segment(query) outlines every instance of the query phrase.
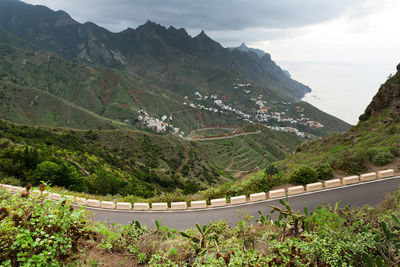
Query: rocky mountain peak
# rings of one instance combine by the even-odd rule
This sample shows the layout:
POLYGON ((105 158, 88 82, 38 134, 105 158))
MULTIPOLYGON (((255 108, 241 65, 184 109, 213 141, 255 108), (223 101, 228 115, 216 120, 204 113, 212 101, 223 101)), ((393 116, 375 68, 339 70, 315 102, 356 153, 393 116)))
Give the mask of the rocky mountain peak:
POLYGON ((205 33, 203 29, 195 38, 209 38, 205 33))
POLYGON ((246 44, 243 42, 242 43, 239 47, 240 48, 246 48, 247 49, 248 48, 246 44))
POLYGON ((56 12, 56 15, 57 17, 54 23, 54 26, 57 27, 74 24, 79 24, 78 22, 73 19, 72 18, 69 14, 64 11, 60 10, 56 12))

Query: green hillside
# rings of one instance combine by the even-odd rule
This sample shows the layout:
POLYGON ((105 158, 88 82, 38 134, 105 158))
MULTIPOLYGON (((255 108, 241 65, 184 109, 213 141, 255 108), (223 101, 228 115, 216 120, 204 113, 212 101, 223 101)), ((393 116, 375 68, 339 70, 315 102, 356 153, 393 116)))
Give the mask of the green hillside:
MULTIPOLYGON (((0 121, 0 134, 1 148, 0 155, 0 180, 7 183, 24 185, 28 183, 37 184, 44 180, 49 182, 53 185, 76 191, 104 195, 128 195, 147 198, 163 193, 179 190, 186 195, 235 179, 234 175, 239 171, 245 172, 253 170, 258 165, 284 158, 300 144, 301 139, 286 133, 279 134, 267 129, 258 134, 244 137, 245 145, 237 151, 238 147, 229 141, 220 140, 200 142, 196 141, 189 141, 170 135, 157 135, 127 128, 121 129, 97 130, 84 131, 61 128, 48 128, 17 125, 4 121, 0 121), (237 157, 237 162, 233 165, 226 161, 227 155, 237 157), (226 155, 218 153, 222 150, 226 155), (267 156, 265 151, 269 151, 267 156)), ((105 126, 115 124, 111 122, 105 126)))
MULTIPOLYGON (((212 99, 199 99, 195 97, 192 89, 182 92, 172 92, 162 87, 154 85, 140 78, 130 76, 128 72, 72 63, 45 51, 36 52, 18 49, 7 44, 0 43, 0 82, 4 88, 8 86, 16 86, 20 88, 29 88, 43 91, 54 96, 44 101, 35 102, 36 94, 33 98, 31 93, 20 93, 17 98, 10 98, 3 105, 20 106, 3 114, 3 118, 19 123, 24 122, 37 123, 38 125, 57 126, 86 129, 101 128, 104 123, 94 123, 102 118, 88 119, 95 115, 103 117, 103 121, 110 119, 122 122, 133 127, 137 127, 138 110, 145 110, 152 116, 160 118, 165 115, 173 117, 172 124, 186 133, 199 128, 221 126, 239 127, 248 123, 233 112, 214 112, 198 108, 188 107, 189 103, 210 108, 219 108, 212 99), (66 113, 64 109, 50 108, 59 106, 60 98, 80 109, 71 109, 66 113), (27 106, 17 102, 27 103, 36 102, 29 108, 33 113, 28 116, 27 106), (79 115, 86 110, 89 114, 83 116, 79 115), (54 114, 43 112, 50 109, 54 114), (39 117, 34 118, 34 109, 39 117), (75 119, 67 119, 66 116, 74 117, 75 119), (20 119, 25 116, 32 118, 20 119), (40 115, 46 116, 41 119, 40 115)), ((312 119, 323 123, 325 127, 315 130, 309 127, 304 127, 300 130, 319 136, 323 136, 333 132, 346 130, 348 125, 306 103, 300 102, 291 104, 290 110, 299 105, 304 109, 304 114, 312 119)), ((224 104, 239 109, 248 114, 253 114, 257 109, 254 100, 261 91, 256 87, 247 87, 253 92, 249 95, 238 89, 226 91, 215 90, 212 94, 219 95, 219 99, 224 99, 224 104)), ((267 98, 265 102, 275 111, 282 112, 288 109, 287 105, 271 100, 267 98)), ((207 90, 197 87, 201 94, 206 94, 207 90)), ((185 77, 193 80, 193 87, 197 80, 193 77, 185 77)), ((13 93, 6 90, 8 95, 13 93)))
MULTIPOLYGON (((171 116, 173 120, 172 125, 187 134, 192 130, 207 127, 241 127, 250 121, 261 122, 255 117, 261 106, 274 111, 284 113, 287 108, 287 102, 292 102, 292 106, 300 105, 304 106, 304 114, 309 120, 321 123, 324 127, 316 130, 310 127, 293 125, 314 136, 325 136, 334 132, 341 132, 348 129, 348 124, 311 106, 295 102, 311 91, 309 88, 290 78, 272 60, 269 54, 259 57, 252 53, 237 50, 231 51, 210 38, 204 32, 192 38, 184 29, 166 28, 150 21, 134 29, 129 28, 119 33, 113 33, 90 22, 82 24, 74 20, 66 13, 62 11, 55 12, 43 6, 34 6, 18 1, 2 0, 0 4, 0 40, 1 44, 0 62, 2 66, 0 70, 0 78, 23 87, 33 88, 45 91, 105 118, 121 121, 136 127, 138 110, 144 110, 153 117, 171 116), (203 97, 195 96, 196 91, 203 97), (224 102, 217 105, 216 100, 224 102), (257 104, 258 99, 264 102, 257 104)), ((49 126, 72 127, 66 123, 43 119, 50 122, 49 126)), ((87 124, 88 128, 92 123, 81 122, 79 126, 87 124)))

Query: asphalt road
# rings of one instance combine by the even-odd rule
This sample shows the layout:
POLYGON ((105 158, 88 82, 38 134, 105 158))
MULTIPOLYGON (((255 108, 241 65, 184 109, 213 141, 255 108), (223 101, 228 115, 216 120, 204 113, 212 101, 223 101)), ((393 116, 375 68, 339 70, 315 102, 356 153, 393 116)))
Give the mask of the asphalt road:
MULTIPOLYGON (((127 224, 137 219, 141 224, 154 228, 154 222, 156 219, 160 220, 162 225, 181 230, 194 226, 196 222, 203 224, 222 219, 226 220, 228 223, 233 224, 240 220, 238 215, 240 211, 244 211, 255 219, 259 217, 258 211, 269 214, 270 209, 266 204, 277 206, 281 206, 278 199, 267 200, 223 207, 202 209, 198 210, 170 211, 159 212, 157 211, 122 211, 91 208, 86 208, 92 212, 91 219, 98 221, 113 222, 123 224, 127 224)), ((352 206, 375 205, 384 200, 387 193, 396 191, 400 185, 400 176, 360 183, 352 185, 344 186, 313 192, 306 193, 299 195, 289 196, 289 202, 293 210, 302 210, 305 206, 311 211, 324 202, 334 206, 337 201, 340 201, 340 208, 348 205, 352 206)))

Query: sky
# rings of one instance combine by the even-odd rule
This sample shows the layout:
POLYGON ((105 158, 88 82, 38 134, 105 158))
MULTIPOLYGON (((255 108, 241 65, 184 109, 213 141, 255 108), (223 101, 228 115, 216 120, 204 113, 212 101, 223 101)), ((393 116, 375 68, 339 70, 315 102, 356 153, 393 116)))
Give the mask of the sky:
POLYGON ((203 30, 212 38, 225 46, 237 46, 244 42, 250 47, 259 48, 271 54, 273 60, 284 69, 288 70, 294 79, 311 87, 313 92, 304 99, 322 110, 340 118, 354 125, 381 85, 391 73, 395 73, 396 66, 400 61, 400 38, 398 34, 400 27, 400 1, 396 0, 239 0, 83 0, 24 0, 28 3, 44 5, 55 10, 64 10, 79 22, 91 21, 113 32, 118 32, 129 27, 135 28, 149 20, 159 23, 167 27, 171 25, 177 28, 184 27, 193 37, 203 30))

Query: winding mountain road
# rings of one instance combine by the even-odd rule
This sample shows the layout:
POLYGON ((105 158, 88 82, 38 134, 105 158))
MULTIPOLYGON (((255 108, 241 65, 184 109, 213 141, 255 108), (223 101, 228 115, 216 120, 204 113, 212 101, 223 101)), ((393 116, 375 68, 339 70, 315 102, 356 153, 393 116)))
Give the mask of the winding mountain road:
POLYGON ((208 141, 212 140, 227 139, 241 136, 250 135, 259 134, 262 132, 259 130, 255 132, 248 132, 231 135, 224 136, 218 137, 200 138, 192 138, 186 137, 185 139, 189 141, 208 141))
MULTIPOLYGON (((154 211, 128 211, 110 210, 94 208, 87 208, 91 213, 91 219, 105 222, 127 224, 137 219, 142 225, 147 225, 154 229, 154 222, 157 218, 163 225, 180 230, 186 229, 190 227, 194 227, 195 223, 206 224, 212 221, 223 219, 232 224, 237 223, 240 219, 238 215, 242 210, 255 218, 259 218, 258 211, 269 214, 270 208, 265 204, 280 206, 279 198, 255 202, 249 202, 245 204, 231 205, 223 207, 194 210, 172 211, 166 211, 162 212, 154 211)), ((347 205, 353 206, 374 205, 385 199, 387 193, 396 191, 400 185, 400 176, 393 177, 333 188, 291 196, 289 196, 289 201, 293 210, 302 210, 306 205, 310 211, 324 202, 333 206, 337 201, 340 201, 340 207, 347 205)))

